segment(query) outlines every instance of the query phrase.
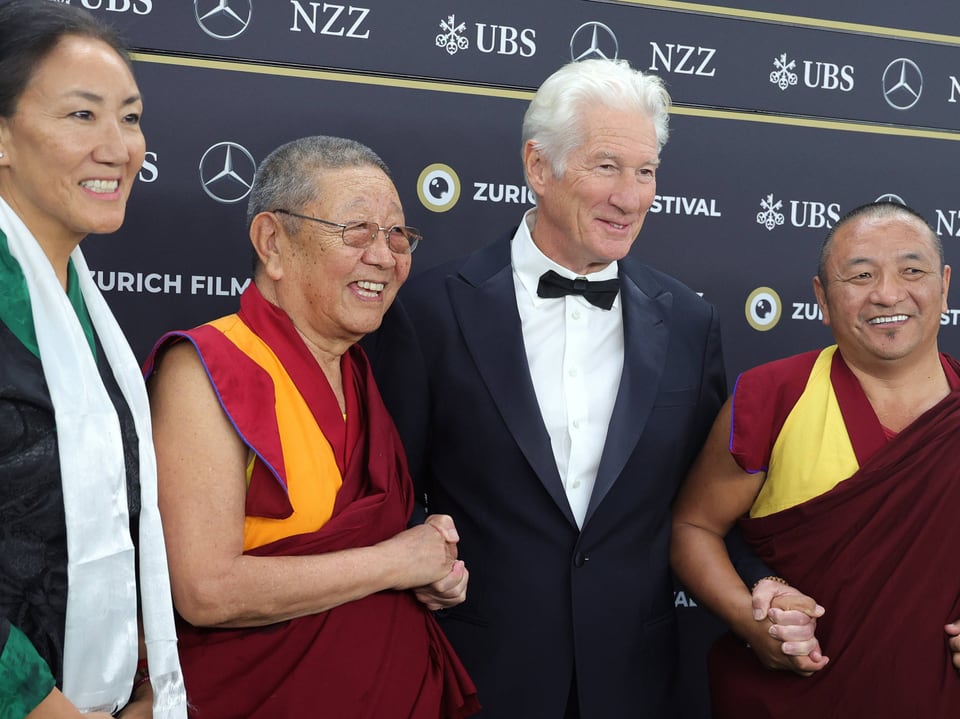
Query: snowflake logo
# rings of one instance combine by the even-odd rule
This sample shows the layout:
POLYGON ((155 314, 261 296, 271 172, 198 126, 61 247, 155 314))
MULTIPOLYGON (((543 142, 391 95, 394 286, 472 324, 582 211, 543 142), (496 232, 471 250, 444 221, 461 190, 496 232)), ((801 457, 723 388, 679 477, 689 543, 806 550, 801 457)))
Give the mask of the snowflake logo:
POLYGON ((786 53, 782 53, 778 58, 774 58, 773 63, 776 69, 770 73, 770 82, 778 85, 781 91, 785 91, 788 87, 796 85, 798 81, 798 77, 794 70, 796 66, 795 61, 791 60, 788 61, 786 53))
POLYGON ((765 199, 761 200, 762 211, 757 213, 756 222, 765 226, 768 231, 772 231, 776 227, 784 224, 785 219, 783 213, 779 212, 782 207, 782 201, 774 201, 773 194, 769 194, 765 199))
POLYGON ((468 39, 462 35, 466 27, 464 22, 457 24, 454 15, 449 15, 446 21, 441 20, 439 24, 442 32, 436 36, 435 40, 437 47, 445 47, 448 54, 453 55, 459 51, 467 49, 469 45, 468 39))

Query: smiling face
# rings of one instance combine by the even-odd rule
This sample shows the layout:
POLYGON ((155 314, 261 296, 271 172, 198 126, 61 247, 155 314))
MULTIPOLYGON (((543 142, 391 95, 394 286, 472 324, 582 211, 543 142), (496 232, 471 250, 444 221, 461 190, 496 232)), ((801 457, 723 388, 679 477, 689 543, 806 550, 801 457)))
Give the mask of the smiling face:
MULTIPOLYGON (((290 236, 283 232, 280 264, 268 268, 275 280, 278 304, 288 313, 302 334, 318 345, 352 344, 379 327, 383 317, 411 269, 411 254, 394 254, 388 247, 383 232, 379 233, 373 243, 365 248, 349 247, 342 242, 341 229, 306 220, 295 220, 287 224, 296 230, 290 236)), ((360 166, 325 171, 317 184, 317 201, 297 210, 302 214, 341 223, 359 220, 376 222, 382 227, 404 225, 404 215, 397 192, 391 180, 376 166, 360 166)))
POLYGON ((0 194, 10 204, 45 249, 58 244, 75 244, 88 233, 110 233, 121 225, 132 184, 144 160, 145 142, 139 125, 142 108, 138 87, 125 61, 104 42, 86 37, 68 35, 61 39, 39 65, 19 99, 12 117, 0 119, 0 194))
POLYGON ((818 278, 814 278, 814 287, 823 315, 825 325, 830 326, 842 354, 847 361, 861 368, 903 360, 912 362, 936 352, 941 312, 946 312, 950 273, 949 265, 941 271, 940 258, 927 227, 917 219, 904 214, 857 217, 836 231, 825 265, 828 284, 824 288, 818 278))
POLYGON ((586 275, 626 256, 639 232, 656 193, 655 173, 660 160, 654 124, 645 113, 596 106, 586 109, 581 116, 582 142, 568 156, 564 175, 555 178, 548 159, 529 142, 525 148, 525 165, 528 181, 538 198, 535 222, 532 232, 534 241, 543 253, 559 264, 578 274, 586 275))

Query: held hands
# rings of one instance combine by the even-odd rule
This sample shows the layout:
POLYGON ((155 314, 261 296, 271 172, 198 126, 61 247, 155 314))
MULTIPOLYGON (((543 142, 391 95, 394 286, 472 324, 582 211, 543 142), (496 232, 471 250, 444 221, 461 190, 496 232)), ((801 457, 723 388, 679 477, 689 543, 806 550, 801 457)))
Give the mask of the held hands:
POLYGON ((948 636, 948 648, 952 654, 952 660, 955 668, 960 672, 960 619, 950 624, 945 625, 945 631, 948 636))
MULTIPOLYGON (((792 586, 775 580, 766 578, 758 582, 752 593, 753 615, 757 625, 748 640, 761 663, 768 668, 792 671, 802 676, 809 676, 825 667, 830 660, 822 652, 815 634, 817 619, 825 613, 824 608, 792 586)), ((960 623, 956 632, 960 636, 960 623)))
POLYGON ((457 559, 457 544, 459 537, 451 517, 444 515, 430 515, 424 523, 437 530, 444 539, 448 553, 454 559, 449 571, 446 575, 427 585, 414 588, 415 597, 432 611, 448 608, 461 603, 465 600, 469 574, 463 561, 457 559))
POLYGON ((417 599, 432 610, 447 608, 465 601, 469 575, 463 562, 457 559, 459 536, 451 517, 444 515, 430 515, 424 524, 408 529, 381 544, 385 548, 390 547, 391 553, 405 566, 395 586, 396 589, 412 589, 417 599))
POLYGON ((458 560, 453 563, 453 567, 447 576, 429 585, 413 589, 415 597, 430 610, 434 611, 449 608, 461 603, 465 600, 469 574, 463 561, 458 560))

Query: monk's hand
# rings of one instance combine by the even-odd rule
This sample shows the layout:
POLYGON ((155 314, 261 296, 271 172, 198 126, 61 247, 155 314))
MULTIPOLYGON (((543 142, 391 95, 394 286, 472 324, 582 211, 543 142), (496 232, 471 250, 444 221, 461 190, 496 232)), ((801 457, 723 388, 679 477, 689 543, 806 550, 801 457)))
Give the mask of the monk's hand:
POLYGON ((459 536, 452 518, 447 515, 429 515, 425 522, 425 526, 430 526, 438 532, 446 544, 446 550, 452 561, 449 572, 445 575, 428 584, 414 588, 415 597, 432 611, 448 608, 461 603, 465 600, 469 574, 463 561, 457 559, 458 552, 457 547, 459 536))
POLYGON ((458 560, 453 563, 450 573, 445 577, 429 585, 413 589, 415 597, 429 609, 435 611, 449 608, 465 602, 469 577, 469 573, 462 560, 458 560))
POLYGON ((952 654, 952 658, 953 664, 956 669, 960 670, 960 619, 950 624, 945 625, 945 631, 948 636, 948 647, 952 654))
POLYGON ((802 676, 809 676, 825 667, 829 660, 822 652, 816 634, 816 620, 826 612, 815 600, 788 584, 770 579, 762 579, 754 588, 752 593, 753 615, 756 625, 749 633, 748 641, 761 663, 769 668, 791 671, 802 676))
POLYGON ((430 515, 424 523, 405 530, 377 545, 382 553, 382 562, 391 577, 391 587, 398 590, 417 589, 448 579, 457 561, 457 544, 459 538, 452 519, 445 515, 430 515))

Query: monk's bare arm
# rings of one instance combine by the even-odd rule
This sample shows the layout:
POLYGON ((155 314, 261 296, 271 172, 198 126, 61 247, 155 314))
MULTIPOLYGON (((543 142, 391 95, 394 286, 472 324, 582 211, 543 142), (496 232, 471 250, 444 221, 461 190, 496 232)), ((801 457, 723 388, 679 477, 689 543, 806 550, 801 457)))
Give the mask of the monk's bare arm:
POLYGON ((671 563, 678 577, 697 599, 728 624, 735 633, 749 643, 763 665, 808 674, 827 664, 814 635, 815 617, 823 611, 814 601, 788 585, 774 586, 772 604, 778 610, 794 610, 785 624, 772 625, 766 621, 756 621, 751 591, 743 582, 732 565, 723 539, 737 519, 748 512, 761 488, 766 475, 748 473, 736 463, 728 449, 731 425, 731 400, 728 400, 719 413, 706 442, 686 479, 674 507, 671 563))
POLYGON ((184 341, 168 348, 149 384, 159 476, 159 501, 167 547, 175 607, 188 622, 200 626, 240 627, 264 625, 319 612, 385 589, 409 589, 432 584, 463 568, 456 558, 456 531, 449 517, 436 516, 377 545, 309 556, 261 557, 243 555, 247 450, 223 411, 193 346, 184 341))

